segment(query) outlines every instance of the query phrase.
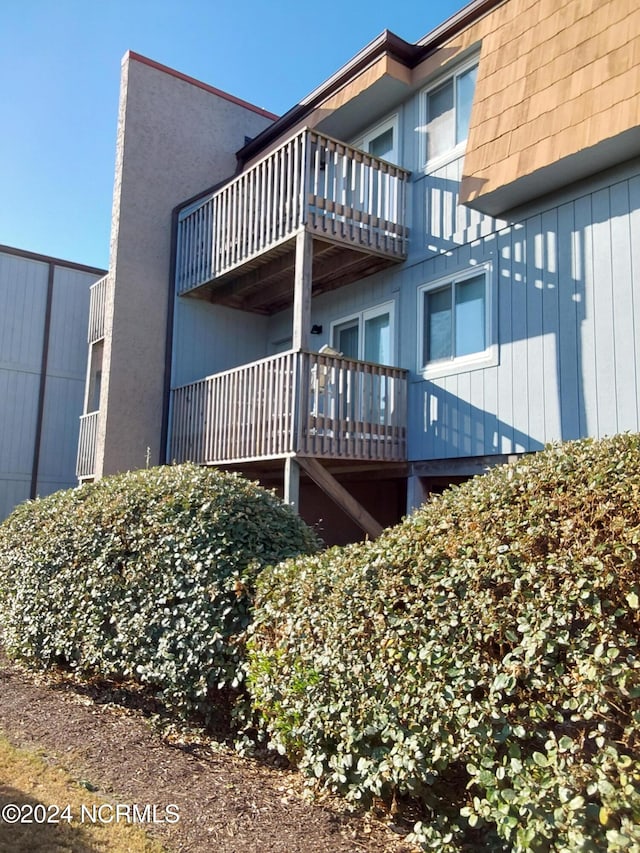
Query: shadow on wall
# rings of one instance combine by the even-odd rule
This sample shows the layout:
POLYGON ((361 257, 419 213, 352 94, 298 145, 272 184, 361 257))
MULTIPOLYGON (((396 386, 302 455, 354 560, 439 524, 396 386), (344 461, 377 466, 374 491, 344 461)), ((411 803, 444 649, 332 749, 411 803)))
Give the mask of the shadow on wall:
POLYGON ((423 382, 420 389, 421 419, 422 430, 429 438, 429 458, 437 459, 523 452, 543 449, 543 444, 533 439, 527 434, 514 429, 513 425, 501 421, 494 415, 437 386, 435 382, 423 382))
POLYGON ((635 351, 634 304, 633 232, 634 218, 640 211, 640 176, 624 179, 488 233, 489 219, 458 205, 459 181, 430 175, 423 184, 428 246, 439 255, 424 265, 433 265, 432 280, 474 264, 492 261, 497 297, 498 366, 416 383, 413 388, 413 424, 421 423, 422 436, 416 436, 422 459, 537 450, 549 442, 638 429, 638 375, 635 351))

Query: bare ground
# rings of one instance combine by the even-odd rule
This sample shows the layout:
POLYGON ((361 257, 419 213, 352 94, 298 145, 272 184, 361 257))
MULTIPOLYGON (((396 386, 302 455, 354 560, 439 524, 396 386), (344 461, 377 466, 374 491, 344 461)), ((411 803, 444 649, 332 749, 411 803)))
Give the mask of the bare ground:
POLYGON ((320 802, 309 802, 300 776, 295 772, 239 756, 228 747, 213 744, 186 742, 152 728, 142 709, 125 708, 113 702, 114 695, 104 688, 91 690, 75 686, 65 679, 56 680, 32 674, 0 655, 0 730, 14 745, 39 750, 49 761, 66 769, 75 779, 97 791, 112 803, 157 805, 160 819, 168 803, 178 805, 180 816, 178 823, 158 823, 149 828, 171 853, 254 853, 406 853, 416 850, 402 839, 408 827, 392 826, 370 814, 350 814, 339 799, 326 797, 320 802))

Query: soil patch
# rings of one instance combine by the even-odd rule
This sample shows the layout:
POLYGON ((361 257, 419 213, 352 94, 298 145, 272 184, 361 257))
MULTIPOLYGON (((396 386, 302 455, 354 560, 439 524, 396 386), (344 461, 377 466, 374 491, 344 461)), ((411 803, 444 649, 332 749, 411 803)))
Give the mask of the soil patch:
POLYGON ((173 742, 152 727, 142 711, 116 705, 108 695, 91 697, 65 680, 58 682, 29 672, 7 659, 0 651, 0 729, 14 745, 39 750, 49 761, 66 769, 77 781, 95 790, 112 803, 154 805, 161 820, 169 803, 178 807, 180 816, 178 823, 158 823, 145 827, 173 853, 254 853, 357 853, 410 853, 416 849, 401 838, 408 828, 386 824, 370 814, 350 814, 336 797, 310 804, 305 797, 300 774, 239 756, 226 746, 173 742))

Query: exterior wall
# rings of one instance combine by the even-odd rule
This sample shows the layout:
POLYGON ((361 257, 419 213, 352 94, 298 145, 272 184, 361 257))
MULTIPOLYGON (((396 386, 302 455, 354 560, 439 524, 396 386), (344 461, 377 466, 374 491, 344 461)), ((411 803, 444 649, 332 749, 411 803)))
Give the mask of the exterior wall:
MULTIPOLYGON (((107 307, 103 370, 96 455, 96 476, 144 466, 148 447, 152 464, 159 462, 165 385, 165 364, 167 333, 171 267, 172 210, 183 201, 235 172, 235 150, 273 120, 273 116, 136 55, 128 54, 123 59, 111 244, 110 270, 115 282, 107 307)), ((178 335, 182 318, 178 317, 178 335)))
MULTIPOLYGON (((407 263, 312 299, 310 323, 323 326, 322 334, 310 339, 314 350, 331 343, 331 323, 393 299, 395 307, 395 364, 410 371, 409 454, 411 461, 502 458, 539 449, 547 442, 640 429, 640 250, 631 237, 640 232, 640 163, 637 159, 604 174, 601 159, 564 171, 567 159, 601 144, 610 130, 619 140, 637 129, 637 89, 620 83, 637 72, 637 13, 626 0, 608 0, 600 7, 569 0, 558 10, 550 0, 507 0, 443 42, 411 71, 379 63, 327 99, 307 122, 351 129, 350 142, 393 114, 398 116, 399 164, 412 171, 409 203, 410 242, 407 263), (424 380, 418 362, 420 287, 484 263, 489 268, 493 288, 495 364, 452 371, 438 379, 424 380), (424 161, 423 90, 478 52, 480 63, 467 152, 427 173, 424 161), (524 198, 538 198, 526 208, 496 217, 459 203, 542 171, 558 162, 560 171, 551 196, 547 182, 528 184, 524 198), (378 84, 398 100, 364 98, 378 84), (539 120, 547 96, 551 123, 523 120, 524 111, 539 120), (625 106, 610 124, 602 120, 618 102, 625 106), (542 59, 548 39, 552 42, 548 74, 542 59), (613 83, 601 101, 605 69, 613 83), (353 100, 354 116, 345 117, 353 100), (592 79, 603 84, 592 92, 592 79)), ((170 260, 170 210, 183 199, 233 172, 233 154, 245 137, 266 124, 265 117, 130 56, 124 66, 112 253, 117 288, 108 315, 101 410, 106 410, 99 437, 98 474, 143 464, 148 446, 157 459, 162 402, 170 260)), ((290 347, 292 310, 269 317, 242 313, 194 299, 175 298, 171 383, 174 387, 290 347)), ((620 164, 628 159, 626 143, 616 150, 620 164)))
POLYGON ((101 276, 100 271, 0 246, 0 520, 8 515, 17 503, 75 485, 78 416, 82 413, 85 375, 86 343, 90 285, 101 276))
POLYGON ((244 312, 192 298, 176 297, 174 321, 174 342, 171 386, 174 388, 261 358, 265 355, 267 344, 267 318, 261 315, 244 312))
POLYGON ((640 10, 634 0, 603 0, 597 3, 574 0, 511 0, 485 18, 480 71, 477 86, 463 182, 463 199, 485 210, 503 210, 539 193, 626 159, 635 155, 640 144, 638 113, 640 105, 640 10))
MULTIPOLYGON (((555 50, 586 33, 585 52, 565 57, 565 63, 580 61, 585 68, 573 82, 588 80, 591 67, 608 68, 612 81, 634 64, 637 12, 621 0, 609 4, 608 26, 587 32, 592 8, 571 2, 556 15, 556 7, 512 0, 484 16, 413 70, 414 90, 405 101, 378 114, 371 112, 363 131, 396 113, 399 120, 399 164, 411 170, 409 257, 406 264, 312 300, 311 323, 323 325, 323 335, 310 339, 314 350, 330 342, 330 322, 393 298, 396 305, 397 364, 411 371, 409 456, 412 461, 504 456, 538 450, 547 442, 640 429, 640 253, 631 236, 640 233, 640 166, 637 160, 604 173, 597 158, 591 165, 592 177, 574 181, 569 170, 557 184, 566 188, 499 219, 460 204, 460 186, 468 172, 470 139, 466 154, 427 174, 421 161, 421 101, 423 88, 482 44, 478 88, 482 100, 481 81, 493 73, 495 40, 511 32, 516 42, 537 43, 550 26, 562 24, 555 50), (482 263, 490 264, 494 288, 497 365, 455 372, 436 380, 424 381, 418 367, 418 287, 482 263), (601 56, 608 50, 613 55, 608 66, 601 56), (618 44, 632 52, 617 51, 618 44)), ((290 311, 270 319, 269 344, 285 337, 290 327, 290 311)), ((609 130, 624 135, 639 119, 625 108, 609 130)), ((516 88, 503 92, 502 107, 519 104, 516 88)), ((569 153, 545 144, 539 152, 548 157, 569 153)), ((543 71, 526 84, 538 92, 543 71)), ((478 131, 478 111, 474 105, 471 136, 478 131)), ((576 131, 576 148, 591 141, 576 131)), ((584 106, 586 101, 572 84, 571 93, 584 106)), ((542 182, 531 195, 540 196, 547 190, 542 182)), ((545 51, 537 50, 529 56, 538 61, 545 51)), ((493 172, 501 180, 500 163, 493 172)), ((569 111, 571 97, 562 102, 569 111)))
POLYGON ((556 204, 552 199, 497 232, 407 270, 403 287, 404 365, 414 370, 410 393, 410 459, 417 460, 513 453, 540 449, 546 442, 589 436, 597 437, 640 428, 640 250, 631 236, 640 232, 640 163, 626 176, 599 177, 556 204), (410 321, 418 309, 416 286, 484 262, 490 262, 497 305, 499 361, 497 366, 452 374, 439 380, 425 381, 416 375, 417 347, 417 323, 410 321))

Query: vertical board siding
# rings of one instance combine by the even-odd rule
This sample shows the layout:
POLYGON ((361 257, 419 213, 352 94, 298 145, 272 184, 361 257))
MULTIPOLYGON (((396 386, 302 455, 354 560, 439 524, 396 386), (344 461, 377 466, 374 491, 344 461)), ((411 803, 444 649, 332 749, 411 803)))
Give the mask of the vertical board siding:
POLYGON ((596 343, 594 309, 595 302, 594 285, 594 257, 592 205, 591 194, 576 200, 574 208, 575 212, 574 252, 575 274, 578 289, 583 302, 583 310, 578 327, 578 335, 581 342, 580 363, 578 367, 578 383, 582 393, 580 420, 581 435, 600 435, 599 413, 597 404, 598 374, 596 358, 596 343))
POLYGON ((414 239, 411 249, 412 253, 432 254, 450 250, 455 247, 464 245, 495 232, 497 225, 495 218, 459 204, 459 189, 463 171, 464 157, 460 157, 429 173, 419 175, 413 182, 413 207, 416 217, 412 233, 425 235, 421 245, 416 245, 414 239))
POLYGON ((33 480, 37 494, 43 496, 55 490, 75 485, 75 459, 78 436, 78 419, 82 410, 87 355, 86 334, 89 306, 89 288, 98 274, 65 266, 63 262, 43 261, 17 254, 0 253, 0 520, 10 511, 17 500, 28 498, 33 480), (52 270, 52 294, 46 362, 46 377, 42 376, 48 280, 52 270), (44 382, 43 408, 39 413, 39 397, 43 378, 44 382), (40 414, 39 446, 36 450, 40 414))
POLYGON ((584 301, 576 275, 576 266, 574 256, 575 233, 573 204, 563 204, 558 209, 557 265, 557 278, 559 309, 559 317, 565 317, 561 335, 558 331, 556 346, 558 362, 558 396, 560 400, 561 434, 566 440, 577 439, 580 435, 580 416, 582 405, 580 390, 581 378, 579 374, 581 358, 580 315, 584 309, 584 301))
MULTIPOLYGON (((410 459, 421 460, 539 450, 546 442, 590 436, 600 437, 622 431, 640 430, 640 339, 640 241, 633 238, 640 233, 640 176, 634 176, 534 214, 490 236, 446 252, 446 260, 433 257, 422 264, 419 285, 434 281, 449 273, 491 260, 496 287, 499 349, 498 365, 462 372, 431 381, 415 380, 410 384, 410 459)), ((407 298, 415 300, 415 285, 404 287, 407 298)))
MULTIPOLYGON (((513 347, 505 347, 500 349, 500 369, 494 371, 498 387, 495 407, 486 411, 487 420, 500 411, 505 426, 501 433, 496 435, 490 446, 497 447, 496 452, 503 454, 512 452, 514 441, 514 358, 513 347)), ((513 339, 514 318, 513 311, 514 289, 511 285, 512 277, 512 249, 510 229, 506 229, 497 234, 496 259, 497 270, 495 271, 498 300, 497 322, 498 326, 497 333, 500 339, 509 340, 513 339)))
MULTIPOLYGON (((629 218, 630 250, 633 305, 633 338, 635 346, 634 359, 636 382, 636 389, 640 383, 640 341, 638 337, 640 333, 640 287, 638 283, 640 279, 640 239, 636 236, 640 234, 640 175, 631 179, 628 184, 630 213, 629 218)), ((640 423, 640 393, 636 399, 636 423, 640 423)))
POLYGON ((12 255, 0 253, 0 520, 10 513, 16 503, 29 498, 32 478, 36 432, 49 268, 47 263, 12 255))
POLYGON ((90 286, 95 277, 81 271, 55 267, 47 368, 49 374, 60 377, 68 377, 74 380, 80 379, 84 382, 86 371, 87 347, 87 332, 91 290, 90 286))
POLYGON ((38 471, 37 490, 40 497, 57 489, 75 486, 75 470, 77 446, 78 420, 82 411, 84 392, 84 379, 70 379, 66 377, 48 376, 43 413, 43 426, 38 471))
POLYGON ((613 320, 613 297, 610 197, 609 187, 592 194, 592 225, 594 249, 593 262, 593 315, 595 330, 595 359, 597 371, 596 404, 598 414, 599 434, 610 435, 618 432, 616 399, 617 395, 615 365, 615 332, 613 320))
MULTIPOLYGON (((616 379, 617 431, 632 430, 637 422, 637 401, 632 394, 628 394, 625 389, 638 387, 638 376, 636 371, 637 349, 640 342, 635 339, 634 316, 634 300, 632 264, 632 237, 629 194, 629 186, 627 182, 611 187, 610 198, 612 302, 613 316, 614 368, 616 379)), ((636 243, 640 236, 640 230, 635 230, 636 243)), ((635 299, 640 298, 640 292, 636 292, 635 299)))
POLYGON ((22 370, 39 372, 41 366, 44 323, 47 293, 48 265, 41 262, 0 253, 0 366, 22 370))
MULTIPOLYGON (((543 376, 555 376, 557 394, 547 394, 544 388, 544 435, 560 435, 562 430, 561 413, 560 354, 559 348, 561 307, 559 297, 558 258, 558 210, 554 208, 542 214, 541 220, 542 284, 542 324, 543 376)), ((568 325, 572 324, 567 316, 568 325)))
POLYGON ((239 365, 257 360, 263 356, 267 347, 267 330, 268 318, 258 314, 253 314, 199 300, 176 298, 174 316, 174 346, 171 385, 176 388, 216 372, 221 372, 239 365))
POLYGON ((0 482, 6 477, 23 477, 30 482, 32 469, 38 405, 39 377, 37 373, 0 368, 0 436, 0 482))
POLYGON ((97 276, 76 270, 55 266, 48 355, 37 484, 37 493, 42 496, 58 489, 71 487, 77 482, 75 477, 79 419, 83 410, 87 352, 87 329, 89 324, 91 287, 97 276))

